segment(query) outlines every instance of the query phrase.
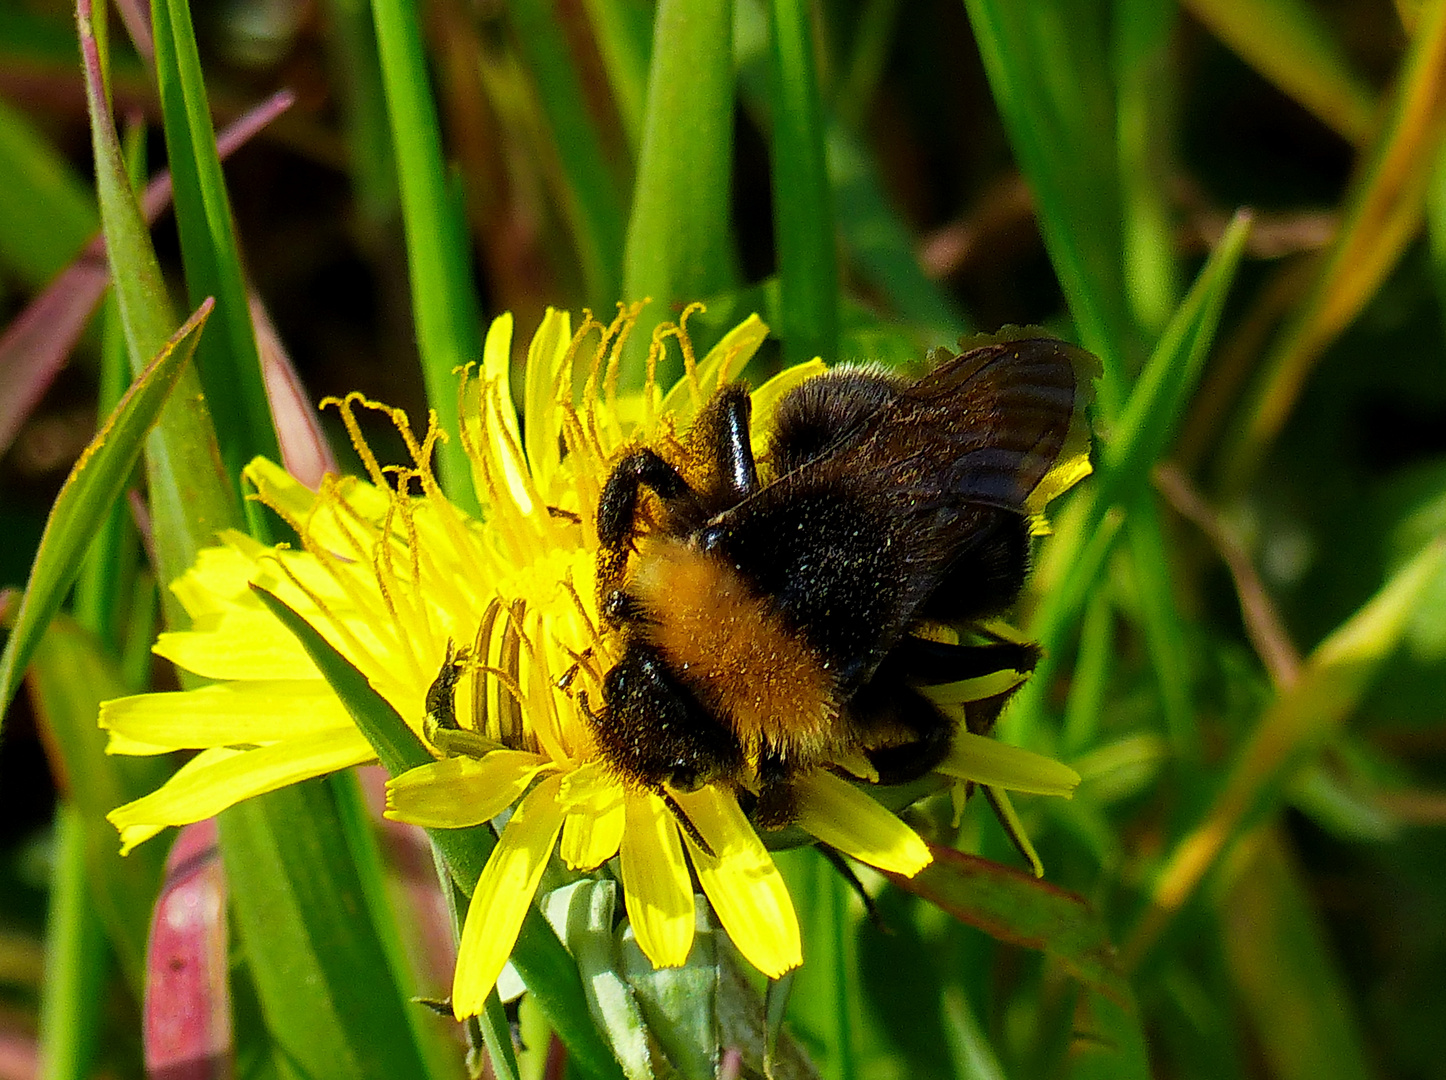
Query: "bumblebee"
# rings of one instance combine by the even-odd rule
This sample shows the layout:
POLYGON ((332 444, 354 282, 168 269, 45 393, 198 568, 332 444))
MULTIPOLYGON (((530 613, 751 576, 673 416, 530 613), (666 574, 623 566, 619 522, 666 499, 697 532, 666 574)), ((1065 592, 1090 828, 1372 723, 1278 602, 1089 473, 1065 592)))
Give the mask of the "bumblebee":
MULTIPOLYGON (((597 509, 599 605, 605 624, 620 635, 620 654, 603 679, 600 709, 579 698, 602 754, 622 777, 661 794, 689 827, 667 789, 690 791, 713 782, 731 783, 759 826, 778 829, 796 818, 792 779, 807 770, 863 754, 887 784, 921 777, 947 755, 957 724, 928 701, 918 688, 1008 669, 1031 671, 1036 647, 989 637, 958 644, 942 642, 930 626, 971 627, 1011 606, 1022 589, 1028 566, 1032 497, 1069 443, 1082 442, 1084 403, 1095 358, 1055 339, 1013 332, 958 353, 936 351, 929 371, 914 382, 876 369, 842 367, 802 382, 779 401, 766 454, 754 461, 750 396, 741 384, 723 388, 705 405, 670 460, 653 447, 633 450, 614 465, 597 509)), ((988 727, 1003 698, 968 723, 988 727)))

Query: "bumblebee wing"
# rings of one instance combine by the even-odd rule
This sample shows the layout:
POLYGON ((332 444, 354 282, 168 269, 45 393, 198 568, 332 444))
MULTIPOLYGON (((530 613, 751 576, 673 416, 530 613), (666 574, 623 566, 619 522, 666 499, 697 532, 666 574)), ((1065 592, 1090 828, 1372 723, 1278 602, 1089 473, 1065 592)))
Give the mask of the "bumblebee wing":
POLYGON ((884 408, 866 436, 829 463, 856 475, 873 473, 916 513, 969 503, 1025 512, 1030 508, 1030 496, 1049 474, 1078 425, 1094 359, 1088 354, 1056 339, 1034 337, 996 341, 947 357, 914 385, 902 388, 897 399, 884 408))

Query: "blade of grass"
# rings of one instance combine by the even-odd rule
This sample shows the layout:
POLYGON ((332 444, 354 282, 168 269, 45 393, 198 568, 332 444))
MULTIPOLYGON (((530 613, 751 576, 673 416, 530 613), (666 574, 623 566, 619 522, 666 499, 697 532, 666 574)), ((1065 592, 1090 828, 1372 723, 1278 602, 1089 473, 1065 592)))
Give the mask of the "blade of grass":
POLYGON ((1043 698, 1070 634, 1106 561, 1118 524, 1109 517, 1115 508, 1126 506, 1147 486, 1150 468, 1165 453, 1204 365, 1249 232, 1251 218, 1244 212, 1237 214, 1160 339, 1097 456, 1098 482, 1082 490, 1078 503, 1070 506, 1053 541, 1044 546, 1036 577, 1042 599, 1030 623, 1031 633, 1043 649, 1042 661, 1001 720, 1007 740, 1029 747, 1042 717, 1043 698))
POLYGON ((109 756, 105 752, 107 737, 95 724, 100 702, 132 691, 114 660, 106 655, 95 638, 63 614, 52 622, 35 652, 27 681, 31 700, 42 723, 53 772, 82 823, 91 901, 101 920, 122 973, 137 1001, 142 998, 146 984, 146 932, 161 876, 163 852, 159 846, 144 847, 124 858, 119 854, 115 831, 103 817, 113 808, 152 791, 168 777, 171 765, 162 758, 109 756))
POLYGON ((39 1046, 47 1080, 78 1080, 91 1075, 103 1027, 102 1000, 107 957, 104 931, 94 907, 87 874, 84 827, 79 810, 64 801, 57 806, 54 828, 54 849, 46 932, 45 977, 41 984, 39 1046))
POLYGON ((775 243, 777 253, 781 323, 777 326, 786 365, 803 363, 817 356, 832 360, 837 356, 839 312, 839 283, 831 193, 825 161, 825 127, 814 62, 814 44, 809 21, 811 8, 801 0, 770 0, 771 145, 775 243))
POLYGON ((1175 593, 1176 581, 1154 494, 1148 489, 1138 495, 1127 519, 1129 549, 1141 609, 1143 634, 1153 670, 1171 750, 1178 761, 1191 762, 1198 760, 1201 747, 1191 690, 1194 680, 1185 631, 1175 593))
POLYGON ((1184 6, 1244 60, 1348 141, 1364 146, 1375 128, 1375 95, 1366 80, 1352 68, 1348 56, 1312 5, 1296 0, 1185 0, 1184 6))
POLYGON ((1047 953, 1084 985, 1133 1010, 1133 994, 1117 963, 1106 926, 1082 897, 1034 877, 1031 873, 933 844, 934 861, 912 878, 886 874, 896 885, 932 903, 955 918, 1002 941, 1047 953))
POLYGON ((1368 1063, 1360 1022, 1317 911, 1277 829, 1261 829, 1230 868, 1230 881, 1218 905, 1223 942, 1233 982, 1273 1076, 1285 1080, 1367 1080, 1377 1073, 1368 1063))
MULTIPOLYGON (((621 1073, 611 1051, 592 1023, 578 969, 547 922, 533 907, 526 917, 511 960, 572 1055, 570 1062, 586 1075, 601 1080, 621 1080, 621 1073)), ((367 679, 302 618, 271 594, 256 588, 255 592, 268 609, 295 635, 375 749, 383 766, 394 776, 434 759, 389 703, 373 689, 367 679)), ((459 886, 470 896, 496 841, 488 827, 427 830, 459 886)))
POLYGON ((189 0, 157 0, 152 6, 156 72, 186 280, 193 305, 206 296, 215 297, 214 327, 197 354, 197 365, 215 424, 217 437, 228 477, 238 477, 241 467, 257 454, 275 458, 279 451, 263 382, 241 265, 189 9, 189 0))
POLYGON ((0 200, 0 262, 30 288, 40 287, 74 259, 98 225, 94 201, 62 156, 15 110, 0 99, 0 176, 5 176, 5 197, 0 200))
POLYGON ((632 155, 636 158, 642 141, 651 43, 651 6, 639 0, 584 0, 584 4, 608 78, 613 97, 632 155))
POLYGON ((447 496, 469 511, 478 509, 470 483, 470 468, 459 434, 455 368, 480 359, 482 342, 479 305, 471 275, 468 239, 460 208, 448 179, 435 103, 430 96, 430 81, 421 34, 422 23, 415 0, 376 0, 372 6, 400 190, 414 318, 427 397, 449 439, 438 447, 438 473, 447 496))
MULTIPOLYGON (((63 366, 110 280, 104 238, 96 235, 70 266, 63 270, 6 330, 0 341, 0 453, 7 449, 18 429, 63 366)), ((290 92, 280 92, 227 127, 218 138, 218 152, 223 160, 292 103, 290 92)), ((153 224, 171 201, 170 173, 162 170, 146 187, 142 201, 145 218, 153 224)))
POLYGON ((339 91, 350 156, 351 176, 355 188, 361 218, 373 229, 394 218, 398 197, 395 153, 391 143, 376 36, 369 4, 363 0, 329 0, 327 21, 334 32, 327 37, 327 46, 331 53, 334 82, 339 91))
MULTIPOLYGON (((899 316, 930 333, 932 344, 947 345, 971 331, 970 323, 945 291, 922 271, 914 237, 898 211, 891 204, 879 172, 857 135, 824 103, 826 167, 839 238, 857 273, 884 297, 899 316)), ((735 10, 735 55, 741 94, 750 110, 765 117, 769 112, 772 53, 768 11, 761 0, 741 0, 735 10)), ((847 333, 849 314, 847 298, 840 314, 841 334, 847 333)), ((911 340, 907 354, 916 356, 919 345, 911 340)), ((845 355, 841 336, 839 358, 845 355)), ((771 301, 775 314, 780 305, 771 301)))
POLYGON ((1296 683, 1267 711, 1239 753, 1216 796, 1198 824, 1178 841, 1155 877, 1148 908, 1134 929, 1125 953, 1129 964, 1136 967, 1240 833, 1278 807, 1290 778, 1310 760, 1348 717, 1378 671, 1399 644, 1422 596, 1446 566, 1446 538, 1437 538, 1397 572, 1372 599, 1315 648, 1307 660, 1296 683))
POLYGON ((430 1076, 407 1015, 412 1006, 396 982, 366 903, 367 889, 344 837, 343 811, 324 782, 308 780, 233 806, 219 816, 221 847, 232 892, 232 909, 271 1037, 303 1075, 389 1078, 430 1076))
POLYGON ((609 165, 552 0, 516 0, 507 7, 551 131, 564 178, 563 200, 582 265, 590 306, 603 311, 618 299, 625 214, 613 168, 609 165))
POLYGON ((1118 164, 1123 214, 1123 270, 1127 297, 1136 322, 1156 335, 1163 329, 1179 301, 1180 273, 1175 253, 1174 228, 1169 192, 1173 138, 1173 103, 1178 68, 1171 47, 1175 18, 1175 4, 1154 0, 1123 0, 1115 5, 1113 37, 1118 94, 1117 115, 1118 164))
POLYGON ((193 352, 198 334, 211 310, 207 302, 186 322, 122 399, 73 468, 54 503, 45 526, 15 622, 0 659, 0 711, 8 705, 32 653, 80 570, 83 555, 103 518, 118 497, 139 456, 143 440, 193 352))
POLYGON ((1105 367, 1097 398, 1103 419, 1112 421, 1123 404, 1131 362, 1144 352, 1130 316, 1124 280, 1121 194, 1119 190, 1118 153, 1112 136, 1118 131, 1102 21, 1090 17, 1091 8, 1066 0, 1039 0, 1024 5, 1007 0, 964 0, 989 83, 1016 158, 1033 191, 1040 231, 1077 327, 1080 343, 1100 357, 1105 367))
MULTIPOLYGON (((209 413, 204 406, 199 376, 187 366, 178 376, 177 401, 164 407, 147 446, 146 459, 158 577, 171 582, 193 563, 196 551, 220 529, 240 523, 241 513, 234 486, 223 470, 209 413)), ((101 58, 91 22, 91 0, 77 0, 77 15, 104 236, 132 370, 136 375, 162 350, 176 325, 146 225, 127 176, 101 76, 101 58)), ((166 594, 167 616, 178 627, 184 618, 178 604, 166 594)))
POLYGON ((1431 0, 1423 6, 1384 121, 1347 198, 1341 227, 1321 266, 1311 291, 1282 329, 1262 365, 1235 432, 1227 439, 1219 473, 1227 487, 1237 491, 1249 481, 1265 452, 1289 416, 1314 365, 1329 344, 1355 319, 1389 274, 1422 224, 1428 187, 1446 129, 1446 2, 1431 0))
POLYGON ((944 345, 972 332, 973 326, 940 284, 926 276, 920 264, 913 237, 896 208, 891 205, 877 169, 855 135, 836 119, 828 124, 827 155, 830 184, 836 207, 839 231, 850 260, 862 278, 886 297, 895 312, 903 319, 936 332, 944 345))
MULTIPOLYGON (((623 386, 640 386, 651 329, 693 300, 725 291, 736 279, 730 229, 730 189, 734 96, 731 5, 705 0, 660 0, 656 11, 643 135, 624 254, 623 301, 654 300, 629 339, 631 350, 622 376, 623 386)), ((678 370, 658 371, 659 385, 669 385, 678 370)))
POLYGON ((228 933, 227 881, 217 845, 216 819, 208 819, 182 827, 166 856, 165 879, 155 905, 147 947, 147 980, 145 985, 143 1034, 146 1068, 150 1076, 186 1075, 196 1080, 219 1080, 230 1075, 235 1052, 228 933))

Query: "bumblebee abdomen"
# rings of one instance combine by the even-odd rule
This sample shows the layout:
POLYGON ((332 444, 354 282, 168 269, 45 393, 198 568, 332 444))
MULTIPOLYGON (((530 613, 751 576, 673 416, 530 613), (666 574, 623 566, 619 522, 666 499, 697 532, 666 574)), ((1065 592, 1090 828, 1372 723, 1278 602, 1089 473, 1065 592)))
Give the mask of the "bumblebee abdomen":
POLYGON ((640 637, 666 659, 669 669, 706 707, 727 721, 751 758, 764 746, 807 762, 842 738, 834 675, 816 649, 781 618, 775 606, 727 562, 684 541, 654 538, 641 545, 627 587, 642 616, 636 625, 640 637))

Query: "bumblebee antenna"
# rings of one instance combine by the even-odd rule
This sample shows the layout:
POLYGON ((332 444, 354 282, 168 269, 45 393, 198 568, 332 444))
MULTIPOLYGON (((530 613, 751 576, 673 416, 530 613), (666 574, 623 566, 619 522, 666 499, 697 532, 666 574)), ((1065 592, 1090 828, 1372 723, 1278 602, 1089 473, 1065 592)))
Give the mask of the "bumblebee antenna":
POLYGON ((698 848, 711 858, 717 857, 715 852, 681 806, 672 795, 661 786, 654 790, 674 816, 679 824, 698 848))

